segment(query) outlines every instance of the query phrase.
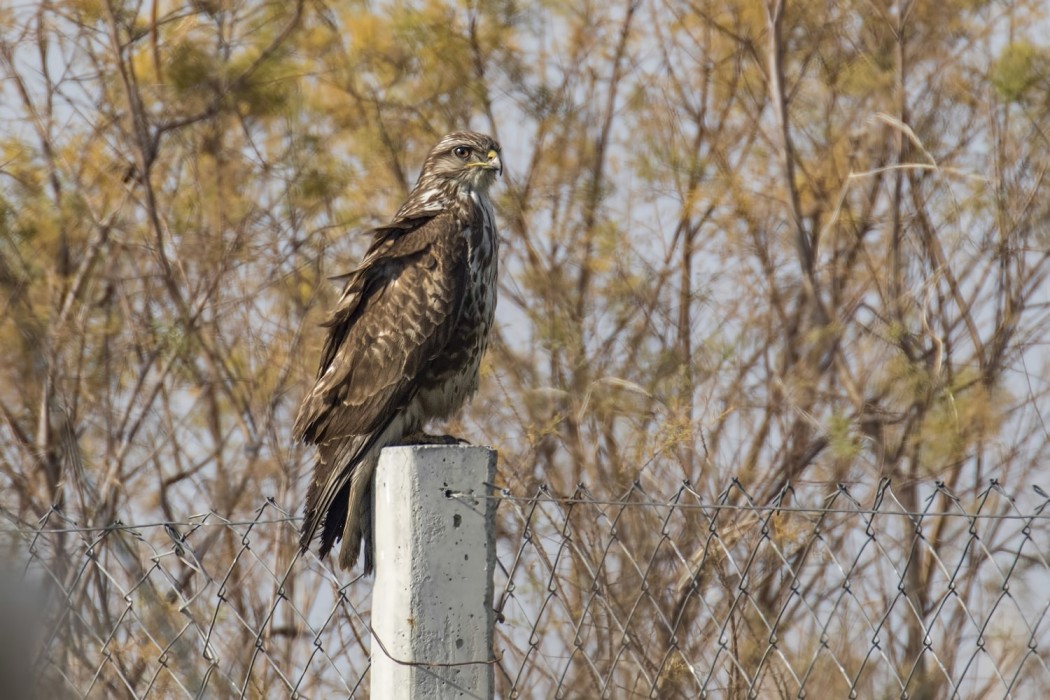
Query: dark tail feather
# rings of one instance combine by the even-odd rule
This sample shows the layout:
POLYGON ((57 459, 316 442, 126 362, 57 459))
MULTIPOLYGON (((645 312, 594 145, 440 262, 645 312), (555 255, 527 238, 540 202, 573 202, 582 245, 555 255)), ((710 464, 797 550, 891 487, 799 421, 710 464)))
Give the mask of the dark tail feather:
POLYGON ((349 571, 356 563, 363 543, 364 555, 364 573, 371 574, 375 563, 372 521, 372 495, 376 463, 380 457, 375 447, 390 444, 391 438, 387 433, 398 414, 393 412, 375 431, 333 442, 318 445, 319 453, 313 481, 307 494, 307 518, 302 525, 302 532, 299 537, 299 547, 303 552, 308 550, 319 528, 321 543, 319 552, 322 557, 330 552, 338 539, 342 540, 339 556, 339 566, 349 571), (357 476, 368 480, 355 488, 354 472, 365 469, 357 476), (346 527, 347 517, 355 517, 354 527, 346 527), (357 503, 350 504, 352 494, 357 496, 357 503))
POLYGON ((357 564, 363 549, 363 573, 368 576, 374 571, 373 510, 374 473, 369 478, 359 502, 351 507, 352 495, 350 483, 344 490, 345 495, 341 496, 343 505, 338 523, 333 520, 330 526, 326 519, 325 530, 322 536, 322 548, 329 528, 339 527, 338 533, 332 535, 342 541, 339 553, 339 565, 342 569, 350 571, 357 564), (347 518, 354 518, 351 523, 347 518))
POLYGON ((364 574, 369 575, 373 573, 374 567, 374 543, 373 536, 374 528, 373 497, 375 482, 373 477, 370 483, 366 493, 362 507, 361 527, 362 531, 362 541, 364 552, 364 559, 363 570, 364 574))
POLYGON ((342 533, 347 516, 349 492, 349 480, 338 493, 323 518, 320 541, 319 553, 322 558, 330 552, 342 533))
MULTIPOLYGON (((349 484, 349 479, 346 479, 344 484, 325 509, 319 502, 322 488, 318 482, 312 482, 308 492, 305 513, 305 519, 300 532, 299 546, 302 553, 308 551, 314 539, 320 530, 320 546, 318 550, 319 555, 322 559, 328 554, 341 534, 347 513, 349 484)), ((319 463, 315 469, 321 470, 324 466, 319 463)))
POLYGON ((369 434, 355 436, 340 443, 319 445, 319 456, 307 496, 305 518, 299 541, 301 551, 306 552, 320 530, 319 555, 323 558, 331 551, 336 541, 343 540, 340 556, 340 567, 349 570, 356 562, 363 544, 365 554, 364 573, 371 574, 374 564, 372 522, 372 479, 377 455, 369 454, 390 424, 389 419, 381 430, 369 434), (353 504, 355 513, 351 514, 351 500, 354 472, 362 468, 366 470, 361 476, 367 476, 368 480, 364 491, 358 490, 362 502, 353 504), (357 521, 347 528, 347 517, 352 517, 357 521))
POLYGON ((347 514, 349 489, 356 460, 371 441, 371 436, 355 436, 350 439, 337 444, 320 445, 318 458, 314 468, 314 475, 307 493, 305 516, 299 542, 301 551, 307 551, 320 530, 321 542, 319 553, 322 558, 332 549, 335 542, 340 538, 347 514))
POLYGON ((342 543, 339 554, 339 566, 345 570, 350 570, 356 565, 363 547, 366 552, 365 573, 371 573, 372 566, 371 559, 372 504, 373 481, 376 463, 378 459, 378 454, 368 454, 356 465, 348 486, 346 502, 347 506, 341 538, 342 543))

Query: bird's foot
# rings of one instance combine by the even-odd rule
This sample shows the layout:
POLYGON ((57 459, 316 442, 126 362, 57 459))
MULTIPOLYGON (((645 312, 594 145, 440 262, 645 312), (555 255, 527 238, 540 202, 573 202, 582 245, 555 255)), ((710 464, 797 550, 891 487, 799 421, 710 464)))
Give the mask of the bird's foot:
POLYGON ((423 445, 443 445, 447 446, 462 445, 470 445, 469 441, 449 435, 434 435, 426 433, 422 431, 418 431, 404 437, 397 443, 402 446, 423 445))

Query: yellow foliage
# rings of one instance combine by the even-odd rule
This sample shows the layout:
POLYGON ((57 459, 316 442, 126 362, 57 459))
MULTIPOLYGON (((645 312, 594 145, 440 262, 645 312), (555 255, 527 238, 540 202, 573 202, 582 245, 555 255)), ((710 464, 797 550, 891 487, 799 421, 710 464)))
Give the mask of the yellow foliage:
POLYGON ((1046 94, 1047 79, 1050 79, 1050 51, 1038 47, 1028 41, 1019 41, 1010 44, 1004 48, 991 70, 990 75, 991 83, 1006 101, 1017 102, 1023 100, 1033 90, 1041 86, 1046 94))
POLYGON ((872 55, 862 54, 848 64, 846 68, 839 77, 839 85, 847 94, 858 97, 869 95, 873 93, 884 93, 892 89, 895 83, 895 74, 893 64, 886 65, 873 59, 872 55))
POLYGON ((997 433, 1006 418, 1010 403, 1010 396, 1004 391, 988 387, 972 378, 961 378, 955 384, 955 388, 947 388, 934 403, 915 439, 920 442, 923 462, 929 474, 935 476, 944 470, 953 467, 997 433))

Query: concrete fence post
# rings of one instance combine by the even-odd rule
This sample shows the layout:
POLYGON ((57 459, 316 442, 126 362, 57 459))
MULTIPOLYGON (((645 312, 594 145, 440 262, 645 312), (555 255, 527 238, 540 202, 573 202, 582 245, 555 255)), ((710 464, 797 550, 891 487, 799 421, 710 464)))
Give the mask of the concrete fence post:
POLYGON ((371 697, 381 700, 467 698, 491 700, 494 691, 493 644, 493 576, 495 565, 495 499, 485 497, 495 477, 496 453, 489 448, 453 446, 392 447, 383 450, 374 479, 375 577, 372 599, 371 697))

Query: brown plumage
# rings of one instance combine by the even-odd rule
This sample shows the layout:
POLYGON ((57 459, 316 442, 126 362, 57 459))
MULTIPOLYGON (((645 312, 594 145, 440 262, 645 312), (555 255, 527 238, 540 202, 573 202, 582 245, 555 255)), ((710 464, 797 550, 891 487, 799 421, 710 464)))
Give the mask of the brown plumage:
POLYGON ((372 244, 361 263, 348 274, 343 293, 324 324, 328 329, 315 386, 302 402, 294 429, 295 438, 317 446, 318 456, 308 494, 300 545, 305 552, 320 531, 320 553, 322 557, 341 539, 339 565, 349 569, 356 563, 363 542, 365 573, 373 571, 371 494, 374 470, 381 448, 413 440, 428 420, 451 416, 477 388, 478 370, 495 309, 497 261, 497 233, 488 190, 502 166, 499 146, 491 137, 471 131, 447 134, 430 152, 415 188, 389 224, 374 230, 372 244))

